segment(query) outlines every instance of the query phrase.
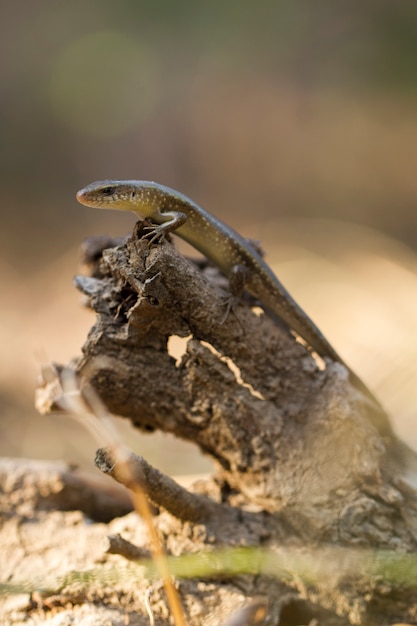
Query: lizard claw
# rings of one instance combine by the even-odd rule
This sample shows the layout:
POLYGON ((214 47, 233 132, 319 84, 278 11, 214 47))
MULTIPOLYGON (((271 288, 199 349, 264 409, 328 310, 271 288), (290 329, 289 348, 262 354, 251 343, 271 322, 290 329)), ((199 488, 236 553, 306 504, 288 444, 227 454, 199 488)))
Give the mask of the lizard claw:
POLYGON ((163 225, 152 225, 144 226, 143 230, 148 232, 143 233, 143 237, 148 239, 150 244, 151 244, 158 240, 162 241, 165 237, 166 233, 163 225))
POLYGON ((225 310, 219 322, 220 325, 224 324, 228 317, 230 313, 232 313, 242 330, 243 331, 244 329, 238 315, 236 313, 236 308, 241 299, 231 294, 228 295, 224 296, 224 300, 225 310))

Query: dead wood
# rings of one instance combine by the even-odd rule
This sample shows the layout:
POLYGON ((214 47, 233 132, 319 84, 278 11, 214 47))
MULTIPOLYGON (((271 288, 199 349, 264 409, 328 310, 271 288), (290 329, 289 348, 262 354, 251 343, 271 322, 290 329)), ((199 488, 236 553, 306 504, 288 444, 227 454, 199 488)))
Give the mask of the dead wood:
MULTIPOLYGON (((90 243, 95 254, 87 252, 91 275, 76 277, 76 284, 98 316, 75 366, 81 384, 91 384, 112 413, 129 418, 137 428, 148 431, 159 429, 195 443, 216 464, 215 482, 207 482, 205 495, 187 493, 160 476, 154 491, 145 480, 150 500, 172 514, 161 518, 168 549, 175 553, 186 551, 190 520, 204 529, 202 545, 261 545, 312 548, 333 546, 411 552, 417 548, 416 456, 378 421, 364 395, 350 384, 346 369, 340 364, 317 359, 286 330, 254 308, 251 300, 239 302, 223 322, 227 285, 217 271, 204 263, 196 264, 182 257, 168 240, 152 246, 142 237, 139 223, 131 239, 97 253, 97 242, 90 243), (178 364, 169 353, 168 341, 173 336, 188 337, 186 350, 178 364)), ((297 612, 326 621, 322 623, 382 624, 411 620, 417 613, 417 592, 375 583, 364 574, 355 578, 350 572, 345 581, 306 585, 299 580, 280 582, 261 577, 238 582, 247 597, 263 594, 270 595, 269 616, 281 614, 280 624, 293 623, 297 612)), ((38 406, 44 412, 59 407, 59 392, 48 383, 40 390, 38 406)), ((143 459, 138 461, 142 481, 158 475, 143 459)), ((102 466, 116 474, 111 462, 102 466)))
POLYGON ((125 491, 117 485, 104 480, 99 474, 95 475, 62 462, 57 462, 23 459, 1 458, 0 463, 0 515, 3 520, 18 515, 24 516, 26 512, 31 515, 33 511, 81 511, 91 520, 103 522, 109 521, 115 517, 125 515, 132 510, 132 503, 125 491))

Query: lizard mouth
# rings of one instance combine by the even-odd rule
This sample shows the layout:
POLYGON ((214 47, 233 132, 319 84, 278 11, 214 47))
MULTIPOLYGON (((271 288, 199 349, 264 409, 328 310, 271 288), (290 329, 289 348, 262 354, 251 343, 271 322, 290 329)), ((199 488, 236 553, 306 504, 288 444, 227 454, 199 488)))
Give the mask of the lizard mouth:
POLYGON ((77 201, 84 205, 92 207, 100 207, 104 205, 112 203, 118 199, 117 188, 115 185, 105 185, 97 183, 86 187, 77 192, 76 197, 77 201))
POLYGON ((84 205, 89 206, 91 201, 88 197, 88 195, 85 191, 84 188, 76 193, 76 198, 78 202, 84 205))

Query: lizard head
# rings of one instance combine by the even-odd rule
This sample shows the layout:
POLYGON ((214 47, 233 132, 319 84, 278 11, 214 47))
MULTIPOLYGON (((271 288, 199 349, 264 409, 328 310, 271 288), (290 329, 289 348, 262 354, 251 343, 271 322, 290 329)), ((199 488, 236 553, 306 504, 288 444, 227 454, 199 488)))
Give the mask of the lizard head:
POLYGON ((138 185, 136 181, 123 181, 105 180, 95 182, 77 192, 76 197, 81 204, 92 207, 125 210, 135 210, 135 205, 141 205, 146 204, 146 190, 144 185, 138 185))
POLYGON ((174 190, 154 182, 131 180, 105 180, 95 182, 80 190, 76 195, 77 200, 84 205, 92 207, 130 211, 134 212, 142 219, 149 218, 157 223, 168 221, 172 218, 163 215, 160 209, 176 209, 189 205, 191 201, 174 190))

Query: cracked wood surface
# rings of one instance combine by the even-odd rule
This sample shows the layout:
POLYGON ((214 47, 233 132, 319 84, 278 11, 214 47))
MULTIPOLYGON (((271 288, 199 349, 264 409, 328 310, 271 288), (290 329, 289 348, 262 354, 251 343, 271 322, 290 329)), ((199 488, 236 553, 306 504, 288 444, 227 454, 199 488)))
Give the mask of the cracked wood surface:
MULTIPOLYGON (((81 381, 92 385, 112 413, 126 417, 139 429, 150 431, 159 429, 195 443, 216 465, 215 482, 208 482, 204 495, 215 499, 217 505, 237 509, 241 526, 226 515, 209 531, 213 541, 221 545, 249 544, 304 546, 331 545, 414 551, 417 543, 416 455, 393 437, 384 437, 364 395, 350 385, 345 367, 327 360, 319 361, 287 331, 264 315, 249 297, 236 304, 223 323, 228 285, 215 269, 203 262, 194 263, 181 256, 168 240, 149 247, 138 223, 132 238, 117 242, 117 247, 100 247, 94 239, 84 251, 90 275, 77 277, 75 283, 98 316, 75 367, 81 381), (169 339, 174 336, 188 338, 186 350, 178 363, 169 353, 169 339)), ((332 585, 308 589, 298 582, 280 588, 282 593, 290 593, 342 617, 347 623, 388 624, 390 618, 411 615, 417 598, 407 593, 408 607, 396 612, 389 590, 383 598, 369 582, 349 579, 347 586, 336 591, 332 585)), ((38 407, 45 412, 59 405, 59 392, 49 383, 39 390, 38 407)), ((189 523, 169 522, 165 519, 167 543, 175 544, 189 523)), ((161 489, 158 505, 174 514, 172 504, 161 489)), ((260 592, 255 583, 246 594, 260 592)), ((209 514, 198 521, 209 525, 209 514)))

